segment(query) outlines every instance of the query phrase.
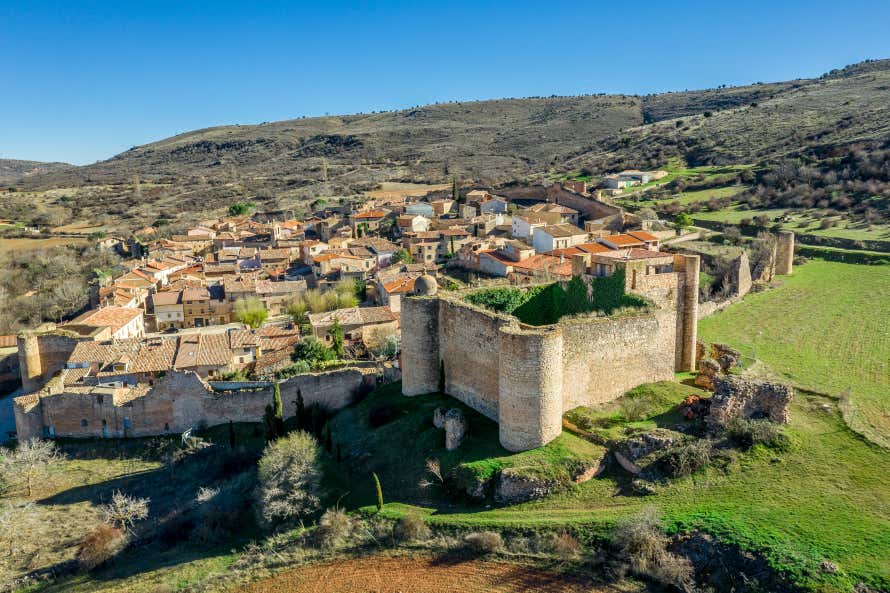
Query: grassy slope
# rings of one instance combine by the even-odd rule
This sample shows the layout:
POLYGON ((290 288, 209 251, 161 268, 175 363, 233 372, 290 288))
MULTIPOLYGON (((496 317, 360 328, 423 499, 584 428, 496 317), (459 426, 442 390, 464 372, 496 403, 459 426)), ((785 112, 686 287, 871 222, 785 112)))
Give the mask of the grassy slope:
MULTIPOLYGON (((819 226, 824 217, 820 210, 795 210, 790 217, 790 221, 782 223, 782 228, 799 233, 828 237, 836 237, 857 240, 890 240, 890 228, 886 225, 869 225, 859 222, 853 222, 835 218, 838 222, 836 226, 824 229, 819 226)), ((767 215, 773 220, 783 215, 787 209, 747 210, 735 205, 713 212, 702 212, 692 215, 698 219, 738 224, 744 219, 751 219, 759 215, 767 215)))
POLYGON ((744 302, 701 322, 701 337, 707 340, 719 339, 733 344, 749 357, 755 354, 772 369, 798 384, 839 396, 849 390, 851 404, 847 418, 853 427, 875 441, 890 447, 890 266, 861 266, 829 262, 815 261, 796 269, 793 277, 781 279, 785 284, 776 290, 749 295, 744 302))
MULTIPOLYGON (((658 505, 674 528, 700 527, 750 549, 765 551, 772 564, 789 572, 796 582, 817 591, 845 591, 861 580, 886 589, 890 582, 890 455, 850 431, 837 411, 835 399, 799 392, 792 408, 792 420, 788 430, 794 444, 791 451, 777 455, 761 448, 742 455, 726 470, 714 468, 666 487, 653 496, 642 498, 617 494, 626 477, 615 473, 591 481, 550 499, 506 508, 444 514, 428 508, 432 522, 476 526, 489 524, 519 526, 582 524, 603 530, 613 521, 648 504, 658 505), (818 568, 824 558, 842 567, 838 575, 829 575, 818 568)), ((887 410, 880 393, 887 393, 888 328, 886 297, 890 292, 890 268, 814 262, 802 267, 778 289, 749 296, 745 302, 701 323, 704 338, 729 342, 751 355, 749 332, 764 331, 756 338, 757 355, 796 382, 831 391, 854 383, 854 403, 863 413, 887 410)), ((650 422, 670 422, 669 402, 679 402, 689 389, 677 384, 672 400, 662 387, 652 395, 664 408, 652 410, 650 422)), ((394 504, 387 512, 404 513, 404 507, 394 504)))

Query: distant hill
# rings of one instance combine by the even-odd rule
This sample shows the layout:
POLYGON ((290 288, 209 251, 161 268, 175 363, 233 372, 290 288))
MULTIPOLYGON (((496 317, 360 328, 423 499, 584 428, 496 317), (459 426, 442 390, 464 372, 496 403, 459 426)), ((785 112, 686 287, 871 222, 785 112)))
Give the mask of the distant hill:
POLYGON ((75 166, 64 163, 54 162, 50 163, 44 162, 23 160, 7 159, 0 159, 0 184, 6 184, 13 183, 25 177, 60 171, 72 168, 75 166))
MULTIPOLYGON (((890 135, 890 60, 866 62, 830 72, 821 78, 643 96, 613 95, 512 99, 438 104, 391 112, 300 119, 254 125, 233 125, 196 130, 129 150, 105 161, 81 167, 60 167, 28 175, 22 182, 25 189, 82 188, 66 194, 64 203, 43 203, 44 207, 66 209, 61 216, 88 217, 107 215, 141 225, 150 217, 175 218, 179 212, 213 210, 245 197, 267 207, 292 206, 309 198, 356 195, 384 181, 443 183, 456 177, 462 182, 496 184, 538 176, 549 171, 574 171, 584 167, 596 172, 627 166, 656 167, 673 157, 684 157, 690 164, 759 162, 783 155, 857 141, 886 142, 890 135)), ((15 212, 0 215, 15 216, 31 207, 18 201, 15 212)))

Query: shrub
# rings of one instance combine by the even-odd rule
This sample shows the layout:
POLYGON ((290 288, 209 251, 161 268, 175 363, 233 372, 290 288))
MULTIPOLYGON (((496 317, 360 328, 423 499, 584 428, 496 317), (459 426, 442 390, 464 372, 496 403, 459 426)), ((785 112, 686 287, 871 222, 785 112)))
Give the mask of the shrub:
POLYGON ((123 529, 107 524, 101 524, 91 532, 80 542, 76 554, 76 559, 80 567, 86 570, 91 570, 107 562, 113 558, 126 547, 128 540, 127 534, 123 529))
POLYGON ((627 397, 619 399, 619 407, 624 418, 628 421, 638 421, 644 419, 647 413, 648 409, 646 402, 641 399, 627 397))
POLYGON ((404 542, 427 540, 430 536, 431 532, 427 524, 420 513, 415 512, 407 515, 399 519, 394 526, 394 535, 397 541, 404 542))
POLYGON ((491 531, 484 531, 471 533, 464 537, 464 541, 468 549, 477 554, 486 554, 493 553, 503 548, 503 540, 499 533, 491 531))
POLYGON ((394 420, 398 414, 395 406, 388 404, 384 404, 375 407, 370 410, 368 418, 369 424, 371 428, 377 428, 386 424, 394 420))
POLYGON ((749 449, 755 445, 760 444, 773 449, 784 450, 788 448, 789 444, 787 437, 782 432, 780 426, 766 419, 751 419, 735 418, 728 424, 725 431, 727 436, 735 443, 745 449, 749 449))
POLYGON ((327 510, 321 517, 317 528, 315 532, 316 541, 319 547, 330 550, 338 549, 344 545, 352 534, 355 528, 355 521, 343 510, 336 508, 332 508, 327 510))
POLYGON ((579 540, 572 534, 565 531, 550 534, 548 545, 549 550, 555 555, 563 559, 574 559, 581 555, 582 546, 579 540))
POLYGON ((260 515, 267 523, 287 521, 312 512, 318 508, 321 477, 319 465, 319 452, 316 440, 307 432, 297 431, 277 440, 267 446, 259 462, 258 475, 259 486, 258 503, 260 515))
POLYGON ((661 583, 671 585, 684 590, 692 583, 693 567, 685 558, 670 553, 667 549, 669 541, 660 526, 660 520, 657 509, 653 507, 646 507, 637 515, 621 520, 612 535, 612 544, 618 549, 622 562, 635 574, 649 577, 661 583))
POLYGON ((709 464, 711 460, 711 443, 705 439, 699 439, 688 443, 679 445, 668 450, 660 459, 660 464, 664 472, 672 477, 688 476, 709 464))

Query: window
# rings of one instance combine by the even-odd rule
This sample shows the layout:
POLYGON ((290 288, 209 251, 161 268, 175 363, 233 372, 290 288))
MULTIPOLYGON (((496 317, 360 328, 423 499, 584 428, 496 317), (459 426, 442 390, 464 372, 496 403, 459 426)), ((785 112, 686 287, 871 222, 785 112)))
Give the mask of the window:
POLYGON ((107 421, 104 419, 102 419, 101 424, 104 427, 108 426, 107 425, 107 421))
POLYGON ((168 422, 164 424, 164 429, 165 431, 169 431, 170 430, 168 422))
POLYGON ((125 430, 129 430, 131 427, 131 422, 130 418, 125 417, 124 420, 124 428, 125 430))
POLYGON ((82 419, 80 425, 81 423, 81 427, 87 427, 88 425, 89 424, 87 419, 82 419))

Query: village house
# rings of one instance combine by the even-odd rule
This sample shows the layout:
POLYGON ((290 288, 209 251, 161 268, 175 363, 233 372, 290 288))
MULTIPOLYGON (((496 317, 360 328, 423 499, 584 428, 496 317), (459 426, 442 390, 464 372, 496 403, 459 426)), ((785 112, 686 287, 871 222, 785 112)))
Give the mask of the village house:
POLYGON ((534 234, 534 229, 557 224, 563 222, 562 216, 558 213, 521 211, 512 215, 512 237, 530 241, 534 234))
POLYGON ((480 202, 478 207, 481 214, 507 214, 509 202, 505 198, 499 197, 493 197, 493 198, 480 202))
POLYGON ((71 321, 60 326, 61 329, 95 339, 123 339, 139 337, 145 335, 144 314, 142 308, 135 308, 111 306, 86 312, 71 321))
POLYGON ((536 252, 541 253, 574 246, 585 242, 588 238, 588 233, 581 229, 571 224, 559 224, 535 228, 533 236, 533 245, 536 252))
POLYGON ((376 234, 380 229, 383 222, 388 215, 387 211, 380 209, 373 209, 354 213, 351 218, 353 233, 355 237, 362 237, 371 234, 376 234))
POLYGON ((428 202, 416 202, 405 207, 404 215, 420 215, 430 220, 436 216, 434 206, 428 202))
POLYGON ((255 285, 256 296, 263 302, 264 306, 271 316, 281 315, 287 313, 287 306, 293 299, 307 290, 307 285, 305 280, 296 280, 282 281, 258 280, 255 285))
POLYGON ((419 214, 408 214, 397 217, 396 226, 399 234, 425 232, 429 230, 431 223, 430 218, 419 214))
POLYGON ((313 336, 329 345, 332 339, 329 332, 336 319, 343 331, 345 343, 352 344, 361 343, 367 347, 375 347, 381 344, 387 336, 397 334, 399 317, 386 306, 378 307, 353 307, 309 315, 309 319, 313 336))
POLYGON ((171 290, 156 293, 152 295, 150 301, 151 307, 155 320, 155 326, 157 331, 162 331, 172 328, 181 329, 184 325, 184 310, 182 300, 182 290, 171 290))

